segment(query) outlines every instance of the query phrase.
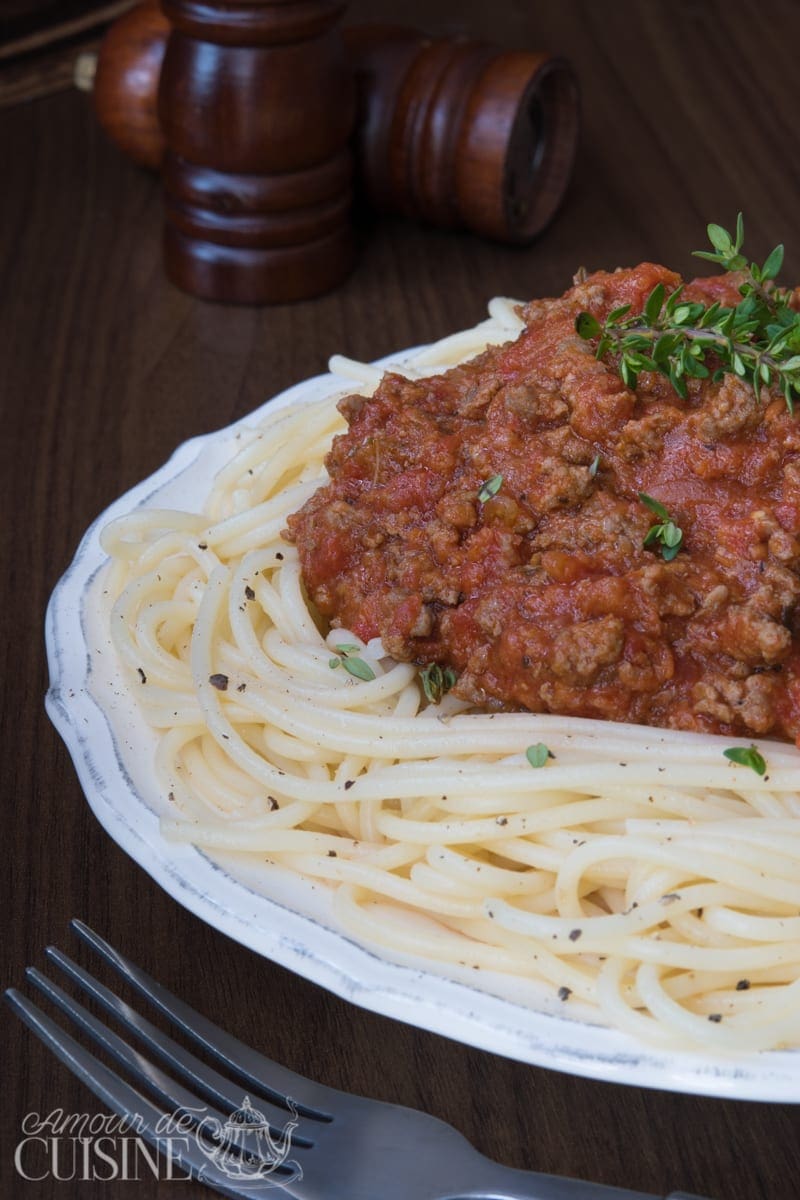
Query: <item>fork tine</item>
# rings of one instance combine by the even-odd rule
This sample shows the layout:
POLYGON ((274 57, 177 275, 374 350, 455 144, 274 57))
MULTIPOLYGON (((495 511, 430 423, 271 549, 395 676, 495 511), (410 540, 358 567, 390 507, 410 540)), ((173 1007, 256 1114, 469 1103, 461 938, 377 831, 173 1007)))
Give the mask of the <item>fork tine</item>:
POLYGON ((177 1138, 158 1132, 167 1114, 114 1073, 16 989, 7 989, 4 995, 11 1008, 43 1043, 113 1112, 130 1122, 137 1135, 199 1181, 207 1184, 235 1200, 273 1200, 278 1181, 283 1191, 302 1200, 302 1189, 298 1194, 291 1180, 266 1180, 263 1187, 248 1181, 243 1187, 237 1187, 230 1177, 219 1170, 190 1138, 177 1138))
POLYGON ((301 1115, 327 1122, 334 1120, 331 1110, 342 1097, 336 1090, 314 1082, 289 1070, 246 1045, 194 1010, 118 952, 100 936, 78 919, 72 919, 71 926, 81 939, 182 1030, 184 1034, 234 1071, 251 1087, 285 1108, 290 1097, 301 1115))
MULTIPOLYGON (((182 1076, 209 1096, 228 1113, 238 1108, 242 1101, 242 1091, 212 1067, 201 1061, 152 1024, 59 950, 51 946, 46 949, 47 957, 74 982, 101 1004, 103 1008, 148 1046, 182 1076)), ((101 1039, 114 1056, 122 1046, 126 1056, 134 1053, 120 1038, 115 1040, 116 1049, 107 1042, 115 1036, 40 972, 30 967, 26 975, 64 1011, 73 1016, 73 1008, 78 1009, 82 1017, 74 1016, 90 1036, 101 1039)), ((271 1117, 284 1124, 286 1117, 286 1110, 261 1097, 260 1092, 267 1089, 254 1089, 260 1104, 267 1108, 271 1117)), ((296 1146, 309 1146, 313 1144, 308 1138, 298 1135, 293 1139, 296 1146)), ((280 1130, 271 1125, 271 1132, 279 1136, 280 1130)))
MULTIPOLYGON (((129 1072, 135 1080, 156 1093, 160 1101, 172 1111, 180 1108, 189 1112, 196 1112, 199 1104, 209 1117, 223 1125, 226 1115, 240 1106, 244 1098, 241 1092, 233 1099, 222 1090, 227 1082, 215 1072, 209 1072, 220 1081, 221 1088, 214 1087, 213 1080, 207 1084, 202 1077, 203 1064, 194 1059, 201 1071, 189 1074, 192 1081, 199 1083, 201 1091, 205 1091, 222 1100, 225 1112, 219 1112, 146 1059, 59 987, 36 969, 30 967, 26 972, 26 977, 89 1036, 129 1072)), ((293 1145, 306 1147, 312 1144, 305 1138, 293 1137, 293 1145)), ((282 1131, 270 1124, 270 1134, 279 1138, 282 1131)), ((158 1048, 157 1040, 146 1039, 154 1048, 158 1048)), ((145 1036, 132 1021, 129 1026, 145 1036)), ((179 1055, 182 1048, 174 1046, 179 1055)), ((177 1064, 182 1071, 182 1065, 178 1059, 177 1064)), ((143 1026, 149 1024, 140 1019, 143 1026)), ((167 1061, 176 1061, 168 1056, 167 1061)))

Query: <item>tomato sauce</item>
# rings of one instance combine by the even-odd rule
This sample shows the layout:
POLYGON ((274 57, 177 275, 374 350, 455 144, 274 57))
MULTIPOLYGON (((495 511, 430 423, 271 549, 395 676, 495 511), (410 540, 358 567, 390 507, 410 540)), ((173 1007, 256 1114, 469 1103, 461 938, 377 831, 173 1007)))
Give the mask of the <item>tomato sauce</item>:
MULTIPOLYGON (((517 340, 488 350, 471 361, 421 381, 386 375, 372 398, 350 397, 339 404, 350 428, 334 441, 327 463, 331 479, 288 521, 287 536, 297 543, 307 592, 325 618, 365 639, 380 636, 393 657, 422 664, 435 662, 457 671, 456 695, 489 708, 544 711, 735 735, 800 737, 800 418, 791 417, 783 400, 727 374, 721 381, 690 379, 685 401, 660 374, 641 373, 634 391, 622 384, 616 361, 597 361, 593 346, 575 333, 575 317, 586 310, 600 320, 622 303, 639 312, 655 283, 672 292, 681 279, 659 265, 643 264, 634 269, 592 275, 555 300, 533 301, 521 310, 526 326, 517 340), (643 492, 660 502, 684 537, 673 560, 666 561, 660 543, 643 544, 657 517, 638 497, 643 492)), ((736 280, 728 276, 689 283, 686 299, 737 304, 736 280)))

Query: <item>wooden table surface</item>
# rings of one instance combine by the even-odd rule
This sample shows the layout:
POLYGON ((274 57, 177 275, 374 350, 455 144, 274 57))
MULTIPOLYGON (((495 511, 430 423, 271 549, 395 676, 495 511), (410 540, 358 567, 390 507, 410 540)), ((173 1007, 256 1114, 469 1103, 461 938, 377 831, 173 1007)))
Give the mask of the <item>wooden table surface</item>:
MULTIPOLYGON (((200 922, 159 889, 104 833, 84 799, 71 763, 42 706, 48 678, 42 632, 46 601, 88 524, 118 495, 158 467, 180 441, 238 419, 271 394, 320 371, 335 350, 366 359, 449 333, 480 318, 490 295, 558 294, 580 264, 593 268, 656 259, 688 273, 708 220, 730 224, 743 209, 750 253, 763 256, 778 240, 787 242, 786 278, 800 279, 800 137, 795 64, 800 25, 798 0, 618 0, 607 6, 583 0, 493 1, 366 0, 351 5, 348 20, 393 19, 448 33, 465 27, 507 45, 556 48, 574 60, 583 89, 583 137, 574 180, 561 215, 536 245, 518 250, 387 218, 361 225, 359 266, 341 289, 319 300, 262 310, 218 307, 178 293, 163 277, 160 259, 160 201, 157 180, 130 165, 100 134, 85 96, 69 92, 0 112, 0 477, 3 599, 1 613, 4 840, 4 983, 19 985, 27 963, 42 965, 46 943, 71 944, 67 921, 77 914, 213 1019, 277 1059, 331 1085, 429 1110, 460 1128, 480 1149, 508 1163, 664 1194, 677 1187, 721 1200, 795 1200, 800 1194, 800 1107, 659 1093, 586 1080, 510 1061, 369 1013, 266 961, 200 922)), ((12 1168, 25 1114, 103 1112, 103 1108, 7 1012, 3 1024, 3 1197, 182 1199, 211 1194, 189 1182, 23 1181, 12 1168)))

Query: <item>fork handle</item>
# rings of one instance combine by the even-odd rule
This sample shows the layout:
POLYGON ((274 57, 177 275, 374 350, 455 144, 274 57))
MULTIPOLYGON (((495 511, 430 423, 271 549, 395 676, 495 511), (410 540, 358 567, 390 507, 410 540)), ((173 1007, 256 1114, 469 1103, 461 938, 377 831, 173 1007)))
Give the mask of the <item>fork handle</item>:
MULTIPOLYGON (((519 1172, 522 1176, 527 1175, 528 1181, 510 1189, 506 1186, 483 1188, 479 1190, 459 1191, 437 1197, 437 1200, 660 1200, 652 1194, 585 1182, 575 1179, 538 1174, 534 1172, 519 1172)), ((669 1193, 663 1200, 710 1200, 710 1198, 680 1191, 669 1193)))
MULTIPOLYGON (((462 1189, 455 1188, 451 1191, 437 1196, 437 1200, 661 1200, 653 1194, 580 1180, 513 1168, 498 1163, 481 1155, 484 1163, 473 1161, 470 1186, 462 1189)), ((709 1198, 680 1191, 670 1193, 662 1200, 709 1200, 709 1198)))

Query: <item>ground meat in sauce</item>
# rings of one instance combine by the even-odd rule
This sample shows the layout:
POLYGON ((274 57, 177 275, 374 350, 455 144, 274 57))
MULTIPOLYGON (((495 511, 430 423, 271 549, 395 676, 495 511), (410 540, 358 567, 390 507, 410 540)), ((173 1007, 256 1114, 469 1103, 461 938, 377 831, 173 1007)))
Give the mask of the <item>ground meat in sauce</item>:
MULTIPOLYGON (((388 373, 371 399, 350 396, 339 404, 350 429, 336 439, 326 461, 331 478, 288 522, 287 536, 297 544, 307 591, 325 618, 366 640, 379 635, 396 659, 452 666, 459 673, 455 694, 490 708, 546 711, 710 732, 800 737, 800 418, 791 417, 781 397, 756 399, 750 386, 733 377, 691 382, 684 402, 661 376, 642 373, 635 392, 622 385, 615 362, 600 362, 574 329, 575 316, 585 309, 600 319, 624 302, 638 311, 657 282, 672 291, 681 279, 661 266, 643 264, 634 269, 594 274, 557 299, 535 301, 521 309, 526 326, 519 338, 439 375, 413 382, 388 373), (641 490, 661 501, 685 534, 681 550, 670 563, 642 542, 656 518, 637 498, 641 490), (480 502, 481 485, 498 474, 503 482, 496 494, 480 502)), ((730 276, 688 284, 685 298, 737 304, 736 280, 730 276)))

